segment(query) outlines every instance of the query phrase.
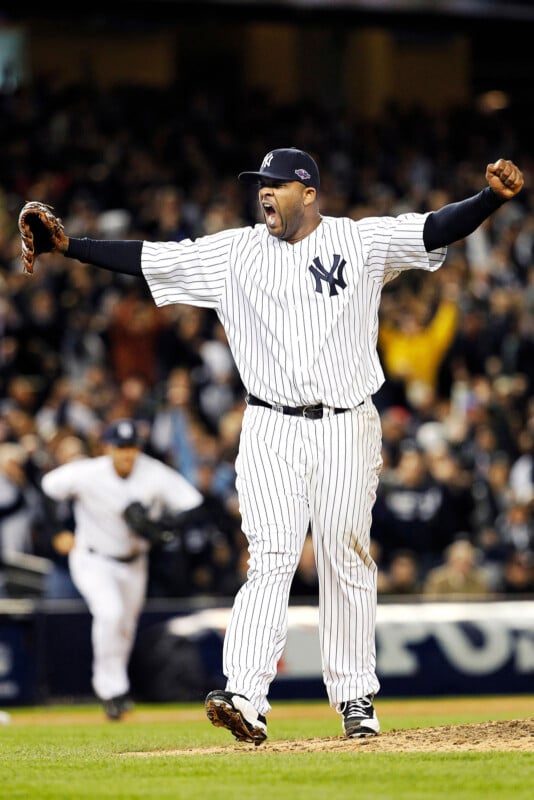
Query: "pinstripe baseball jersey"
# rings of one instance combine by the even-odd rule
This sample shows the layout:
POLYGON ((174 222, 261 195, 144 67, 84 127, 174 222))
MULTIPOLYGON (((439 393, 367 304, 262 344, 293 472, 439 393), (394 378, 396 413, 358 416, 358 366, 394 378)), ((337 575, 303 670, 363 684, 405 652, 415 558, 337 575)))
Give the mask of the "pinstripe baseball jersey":
POLYGON ((383 284, 403 270, 416 268, 435 272, 445 260, 446 248, 427 254, 423 241, 423 226, 427 215, 411 213, 393 217, 377 217, 354 221, 348 218, 323 217, 319 226, 309 235, 293 245, 270 234, 263 223, 178 242, 143 242, 142 269, 156 304, 186 303, 215 309, 226 331, 228 342, 246 391, 269 402, 293 406, 320 403, 329 406, 352 408, 377 391, 385 380, 377 352, 378 312, 383 284))
POLYGON ((180 474, 162 462, 140 452, 131 473, 127 478, 122 478, 116 473, 110 455, 80 459, 60 466, 45 474, 42 480, 43 491, 54 500, 70 499, 74 501, 77 546, 86 548, 93 547, 100 553, 112 556, 124 556, 135 550, 148 550, 148 542, 134 535, 123 519, 123 511, 132 501, 139 501, 149 507, 157 507, 160 511, 165 506, 176 511, 188 510, 197 506, 202 502, 202 494, 180 474))

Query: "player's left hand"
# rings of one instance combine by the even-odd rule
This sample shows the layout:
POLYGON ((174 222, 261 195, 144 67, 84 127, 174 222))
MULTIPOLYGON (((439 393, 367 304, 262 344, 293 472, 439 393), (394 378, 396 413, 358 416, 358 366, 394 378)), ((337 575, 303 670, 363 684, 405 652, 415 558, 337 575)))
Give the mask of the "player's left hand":
POLYGON ((52 538, 52 545, 54 550, 58 553, 65 556, 71 551, 74 545, 74 536, 73 532, 66 530, 62 530, 54 535, 52 538))
POLYGON ((127 506, 123 515, 128 525, 133 532, 154 546, 169 544, 177 538, 177 533, 175 528, 178 517, 174 517, 168 513, 164 513, 157 519, 152 519, 150 515, 150 510, 140 502, 134 501, 127 506))
POLYGON ((512 161, 500 158, 494 164, 488 164, 486 171, 486 179, 491 189, 498 195, 508 200, 515 196, 523 188, 524 182, 524 178, 522 172, 512 161))

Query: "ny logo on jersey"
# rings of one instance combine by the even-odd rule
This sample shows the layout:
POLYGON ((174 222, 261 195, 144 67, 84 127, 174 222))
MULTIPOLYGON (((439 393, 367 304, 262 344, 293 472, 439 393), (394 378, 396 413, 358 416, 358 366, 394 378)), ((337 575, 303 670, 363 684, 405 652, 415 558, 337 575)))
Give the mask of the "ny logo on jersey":
POLYGON ((343 270, 347 261, 337 254, 333 255, 333 265, 331 270, 329 271, 323 266, 319 257, 314 258, 313 264, 308 267, 314 277, 316 282, 315 290, 322 295, 322 280, 329 285, 329 297, 338 295, 337 288, 344 289, 347 285, 343 277, 343 270))

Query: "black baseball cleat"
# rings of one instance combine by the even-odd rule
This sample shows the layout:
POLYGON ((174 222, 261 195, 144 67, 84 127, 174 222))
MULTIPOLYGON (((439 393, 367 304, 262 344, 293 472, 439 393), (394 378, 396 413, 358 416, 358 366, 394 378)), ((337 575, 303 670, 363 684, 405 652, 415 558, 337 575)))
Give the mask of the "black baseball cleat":
POLYGON ((228 729, 239 742, 248 742, 259 746, 267 737, 267 726, 265 716, 259 714, 247 698, 243 695, 221 690, 215 690, 206 695, 205 706, 207 715, 214 726, 228 729))
POLYGON ((126 692, 125 694, 111 698, 102 701, 103 708, 106 715, 109 720, 116 721, 120 720, 124 714, 133 709, 133 702, 130 696, 126 692))
POLYGON ((366 695, 368 696, 352 700, 347 701, 342 704, 340 709, 343 717, 343 730, 346 736, 350 738, 357 738, 371 736, 376 736, 380 730, 380 725, 373 706, 373 695, 366 695))

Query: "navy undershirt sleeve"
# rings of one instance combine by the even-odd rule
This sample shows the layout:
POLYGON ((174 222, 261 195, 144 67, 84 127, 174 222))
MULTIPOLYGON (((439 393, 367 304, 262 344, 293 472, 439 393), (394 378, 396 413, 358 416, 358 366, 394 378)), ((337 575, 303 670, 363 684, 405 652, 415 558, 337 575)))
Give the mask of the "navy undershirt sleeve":
POLYGON ((465 200, 447 205, 429 215, 425 222, 423 232, 423 239, 426 251, 430 252, 464 238, 474 231, 479 225, 503 204, 506 200, 497 195, 490 187, 486 187, 478 194, 465 200))
POLYGON ((96 240, 85 238, 69 238, 69 246, 65 254, 68 257, 76 259, 84 263, 90 264, 116 272, 132 275, 142 276, 141 257, 143 241, 137 240, 96 240))

